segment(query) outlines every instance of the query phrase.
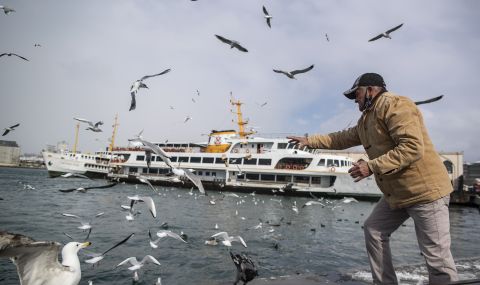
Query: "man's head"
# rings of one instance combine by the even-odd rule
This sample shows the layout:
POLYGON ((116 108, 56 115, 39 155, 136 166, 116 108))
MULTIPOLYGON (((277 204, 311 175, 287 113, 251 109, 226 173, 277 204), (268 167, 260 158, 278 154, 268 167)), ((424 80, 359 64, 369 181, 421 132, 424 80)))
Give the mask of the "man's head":
POLYGON ((372 101, 371 100, 377 95, 382 93, 386 91, 386 85, 383 79, 379 74, 373 73, 365 73, 358 77, 351 88, 343 93, 346 97, 352 100, 355 99, 355 101, 358 105, 360 111, 367 109, 370 105, 372 101))

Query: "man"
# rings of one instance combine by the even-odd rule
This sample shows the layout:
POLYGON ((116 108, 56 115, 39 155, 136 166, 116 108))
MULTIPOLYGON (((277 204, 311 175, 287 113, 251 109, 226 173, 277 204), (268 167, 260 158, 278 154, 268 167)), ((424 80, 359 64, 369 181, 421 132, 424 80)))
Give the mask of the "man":
POLYGON ((300 149, 304 146, 326 149, 344 149, 362 144, 370 161, 358 160, 349 171, 351 177, 357 182, 373 174, 377 184, 383 195, 364 224, 365 241, 373 278, 375 284, 398 284, 392 261, 389 240, 391 234, 410 217, 413 219, 418 243, 427 265, 430 284, 447 284, 458 279, 454 261, 450 251, 449 196, 453 189, 446 170, 429 137, 420 111, 410 99, 388 92, 382 76, 375 73, 366 73, 357 78, 351 89, 343 93, 346 97, 356 102, 362 114, 355 127, 326 135, 315 135, 308 137, 287 137, 293 142, 299 144, 300 149))

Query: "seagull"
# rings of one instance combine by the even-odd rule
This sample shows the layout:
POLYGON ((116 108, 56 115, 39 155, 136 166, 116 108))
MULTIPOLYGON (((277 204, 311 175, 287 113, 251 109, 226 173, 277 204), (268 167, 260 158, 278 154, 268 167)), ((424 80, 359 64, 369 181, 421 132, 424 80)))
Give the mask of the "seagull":
POLYGON ((199 90, 196 90, 197 94, 197 96, 200 96, 200 94, 199 90))
POLYGON ((191 118, 188 114, 184 120, 184 124, 185 123, 192 119, 192 116, 191 118))
POLYGON ((403 26, 403 23, 391 29, 386 31, 386 32, 380 34, 369 40, 369 42, 377 40, 383 37, 391 39, 390 34, 391 33, 396 30, 403 26))
POLYGON ((36 43, 35 42, 34 47, 42 47, 40 44, 36 43))
POLYGON ((149 238, 150 246, 153 248, 158 248, 158 244, 160 241, 162 239, 166 237, 171 237, 175 239, 179 240, 185 243, 187 243, 182 237, 177 234, 172 232, 169 230, 160 230, 155 234, 159 237, 158 238, 154 240, 152 237, 151 232, 149 229, 149 238))
POLYGON ((161 148, 157 145, 145 140, 140 137, 142 136, 138 136, 134 139, 129 139, 130 142, 139 142, 143 144, 143 145, 147 147, 151 150, 157 155, 165 162, 167 166, 172 167, 173 167, 173 165, 170 159, 171 157, 161 148))
POLYGON ((28 59, 24 57, 14 53, 2 53, 4 54, 0 54, 0 57, 7 55, 5 56, 11 56, 13 55, 18 57, 26 61, 30 61, 28 59))
POLYGON ((196 103, 195 99, 193 98, 191 98, 192 102, 195 103, 196 103))
POLYGON ((267 24, 271 29, 271 22, 272 16, 270 16, 266 8, 264 7, 266 6, 262 6, 265 19, 266 19, 267 24))
POLYGON ((191 171, 192 170, 179 168, 172 167, 172 171, 176 176, 181 177, 185 177, 187 178, 199 189, 200 193, 205 194, 203 195, 208 196, 208 194, 206 193, 200 178, 191 171))
POLYGON ((228 233, 226 232, 220 232, 210 236, 214 238, 218 237, 223 239, 222 243, 223 243, 225 246, 230 247, 232 246, 231 242, 234 241, 240 242, 246 249, 247 246, 245 242, 241 236, 228 236, 228 233))
POLYGON ((169 108, 172 110, 176 109, 174 107, 170 105, 169 108))
POLYGON ((323 203, 316 201, 309 201, 305 203, 302 207, 303 208, 307 206, 316 205, 320 205, 324 207, 325 205, 323 203))
POLYGON ((84 193, 88 191, 86 190, 93 189, 99 189, 110 188, 118 184, 119 183, 115 182, 113 183, 108 184, 104 185, 96 186, 83 187, 66 189, 59 189, 60 192, 62 192, 66 193, 75 191, 79 192, 83 192, 84 193))
POLYGON ((258 272, 253 262, 249 257, 244 254, 240 255, 241 254, 235 254, 230 251, 230 255, 236 267, 237 271, 236 277, 234 283, 234 285, 236 285, 239 281, 243 281, 244 285, 251 281, 257 276, 258 276, 258 272))
POLYGON ((2 5, 0 5, 0 9, 3 9, 5 14, 7 15, 11 13, 12 12, 16 12, 15 10, 6 6, 2 5))
POLYGON ((149 181, 147 177, 143 176, 138 176, 138 180, 143 183, 148 185, 152 190, 156 192, 157 190, 149 181))
POLYGON ((212 245, 214 246, 218 244, 218 242, 216 238, 214 237, 210 237, 209 239, 205 241, 205 245, 212 245))
POLYGON ((85 262, 91 264, 95 264, 104 259, 106 253, 121 245, 130 239, 134 234, 134 232, 127 237, 113 246, 108 249, 102 253, 90 253, 86 255, 88 255, 92 258, 85 260, 85 262))
MULTIPOLYGON (((80 219, 81 226, 78 227, 78 229, 87 230, 92 228, 91 223, 91 219, 90 221, 86 221, 84 220, 79 216, 73 214, 63 213, 62 212, 62 216, 70 217, 80 219)), ((104 213, 105 212, 100 212, 94 216, 94 218, 102 216, 104 213)))
POLYGON ((41 284, 50 285, 78 285, 81 278, 81 271, 80 262, 77 255, 78 251, 90 245, 90 242, 79 243, 77 242, 70 242, 65 245, 61 251, 62 257, 62 263, 59 263, 58 256, 62 244, 51 241, 36 241, 29 237, 23 235, 4 232, 0 232, 0 257, 9 257, 13 261, 17 268, 20 284, 25 285, 41 284))
POLYGON ((60 176, 60 177, 67 178, 75 177, 77 178, 92 179, 87 176, 82 174, 69 172, 61 175, 60 176))
POLYGON ((248 52, 248 50, 242 46, 241 46, 239 42, 227 39, 221 36, 217 35, 215 35, 219 40, 229 45, 230 45, 231 48, 236 48, 241 51, 244 52, 248 52))
POLYGON ((156 217, 156 209, 155 204, 152 198, 147 196, 141 197, 137 195, 133 196, 128 196, 127 198, 131 200, 130 209, 132 212, 133 210, 133 205, 138 202, 144 202, 146 203, 148 207, 150 212, 155 219, 156 217))
POLYGON ((74 117, 73 119, 81 122, 88 123, 89 125, 89 127, 85 129, 88 130, 90 130, 94 132, 102 132, 102 130, 97 126, 102 125, 103 125, 103 121, 99 121, 94 124, 93 123, 92 121, 86 119, 78 118, 74 117))
POLYGON ((161 265, 158 261, 157 259, 150 255, 146 255, 139 263, 136 257, 130 257, 119 263, 116 267, 118 267, 129 262, 132 266, 128 268, 129 270, 134 271, 135 271, 143 267, 147 262, 151 262, 157 265, 161 265))
POLYGON ((418 105, 430 103, 438 101, 443 98, 443 95, 441 95, 439 96, 425 100, 421 101, 416 101, 415 104, 418 105))
POLYGON ((327 41, 329 42, 329 37, 327 33, 325 35, 327 41))
POLYGON ((279 73, 285 74, 288 78, 295 79, 296 79, 295 76, 296 74, 303 73, 310 71, 312 68, 313 70, 314 65, 312 65, 304 69, 300 70, 294 70, 290 72, 283 71, 281 70, 277 70, 273 69, 274 72, 279 73))
POLYGON ((129 111, 131 111, 135 109, 136 107, 136 103, 135 96, 138 91, 142 88, 147 88, 148 90, 148 86, 144 83, 143 84, 143 80, 165 74, 171 71, 171 69, 167 69, 157 74, 143 76, 141 79, 137 80, 132 84, 130 88, 131 98, 131 105, 129 111))
POLYGON ((19 126, 20 124, 18 123, 14 125, 7 128, 4 128, 5 131, 4 132, 2 135, 3 136, 7 135, 9 132, 15 130, 15 128, 19 126))

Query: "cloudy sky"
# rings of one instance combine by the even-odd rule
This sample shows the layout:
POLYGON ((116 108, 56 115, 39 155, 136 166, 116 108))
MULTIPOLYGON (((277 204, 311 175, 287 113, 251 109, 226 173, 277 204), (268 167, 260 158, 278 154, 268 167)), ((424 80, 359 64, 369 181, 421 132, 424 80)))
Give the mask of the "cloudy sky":
POLYGON ((115 115, 119 117, 117 144, 126 145, 128 139, 144 128, 144 138, 155 141, 171 140, 205 141, 210 130, 235 128, 229 102, 230 92, 244 103, 243 113, 263 136, 282 136, 286 134, 325 133, 338 130, 354 124, 360 115, 356 106, 341 94, 350 87, 357 76, 365 72, 376 72, 382 74, 389 90, 417 101, 444 94, 442 101, 420 107, 433 141, 438 151, 463 151, 467 162, 480 161, 480 101, 478 97, 480 70, 480 1, 404 1, 232 0, 129 0, 82 1, 64 0, 24 1, 2 0, 0 4, 12 7, 17 11, 7 16, 0 12, 0 52, 15 52, 31 60, 27 62, 13 57, 0 57, 0 121, 2 129, 19 122, 20 128, 0 139, 16 140, 24 153, 39 153, 46 145, 65 140, 73 146, 75 122, 73 117, 104 121, 103 134, 80 130, 79 147, 82 151, 94 151, 106 147, 115 115), (129 89, 132 82, 145 75, 160 72, 167 68, 173 69, 169 74, 145 80, 150 89, 142 89, 137 95, 137 109, 129 112, 130 98, 129 89), (304 68, 312 64, 316 65, 312 71, 297 76, 297 81, 273 72, 273 68, 287 70, 304 68), (250 51, 243 53, 217 40, 215 34, 238 41, 250 51), (392 38, 369 42, 370 38, 401 23, 405 26, 392 34, 392 38), (272 17, 272 29, 268 28, 263 17, 262 5, 266 6, 272 17), (187 115, 193 117, 191 121, 182 123, 187 115), (268 102, 263 108, 258 105, 268 102))

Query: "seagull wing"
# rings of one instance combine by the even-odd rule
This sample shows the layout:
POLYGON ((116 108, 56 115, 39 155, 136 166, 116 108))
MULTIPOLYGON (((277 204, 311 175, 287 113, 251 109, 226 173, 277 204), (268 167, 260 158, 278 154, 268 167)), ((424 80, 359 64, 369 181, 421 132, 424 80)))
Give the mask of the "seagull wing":
POLYGON ((269 14, 266 8, 264 7, 266 6, 262 6, 263 10, 263 13, 267 16, 269 16, 269 14))
POLYGON ((167 234, 167 236, 174 238, 181 241, 185 243, 188 243, 185 240, 180 237, 181 236, 177 234, 170 231, 169 231, 165 234, 167 234))
POLYGON ((150 212, 155 219, 156 217, 156 209, 155 204, 152 198, 147 196, 145 197, 140 197, 141 200, 146 203, 148 207, 150 212))
POLYGON ((233 237, 232 240, 233 241, 237 241, 241 243, 242 243, 242 244, 246 249, 247 247, 247 246, 245 242, 241 236, 235 236, 237 237, 233 237))
POLYGON ((97 127, 100 125, 103 125, 104 124, 103 121, 100 121, 96 122, 94 126, 97 127))
POLYGON ((121 245, 130 239, 134 234, 133 232, 132 234, 131 234, 127 237, 113 246, 102 253, 102 255, 104 255, 115 248, 121 245))
POLYGON ((24 57, 14 53, 11 54, 14 55, 26 61, 30 61, 28 59, 24 57))
POLYGON ((296 70, 289 72, 293 75, 299 74, 300 73, 304 73, 309 71, 314 68, 314 65, 312 65, 304 69, 300 70, 296 70))
POLYGON ((154 77, 165 74, 171 71, 171 69, 167 69, 157 74, 143 76, 140 80, 141 81, 142 81, 149 78, 154 77))
POLYGON ((207 196, 209 195, 205 192, 201 179, 198 176, 191 172, 188 169, 184 169, 185 175, 199 190, 201 193, 207 196))
POLYGON ((284 74, 288 76, 288 73, 284 71, 280 70, 277 70, 273 69, 273 71, 277 73, 281 73, 284 74))
POLYGON ((5 132, 1 135, 3 136, 7 135, 10 131, 9 129, 5 129, 5 132))
POLYGON ((218 39, 221 41, 230 45, 232 44, 232 41, 221 36, 217 35, 215 35, 217 38, 218 39))
POLYGON ((139 263, 136 258, 137 257, 130 257, 126 259, 121 262, 117 265, 115 266, 118 267, 127 263, 130 263, 132 265, 138 265, 139 263))
POLYGON ((226 239, 228 239, 228 233, 226 232, 221 232, 217 233, 211 236, 212 237, 219 237, 225 240, 226 239))
POLYGON ((2 53, 1 55, 0 53, 0 57, 7 55, 7 53, 2 53))
POLYGON ((239 50, 243 52, 247 52, 249 51, 238 43, 234 43, 234 44, 233 46, 239 50))
POLYGON ((270 29, 271 27, 271 18, 267 18, 266 20, 267 24, 269 27, 270 29))
POLYGON ((131 92, 131 104, 129 110, 130 111, 135 110, 136 106, 135 92, 131 92))
POLYGON ((37 242, 30 238, 22 235, 4 232, 0 232, 0 257, 6 257, 15 258, 14 264, 15 263, 21 284, 32 284, 35 282, 45 283, 59 273, 64 272, 63 266, 58 261, 58 254, 62 246, 60 243, 48 241, 41 241, 37 242))
POLYGON ((157 190, 150 182, 146 177, 142 176, 140 176, 139 179, 139 181, 148 185, 152 190, 156 192, 157 190))
POLYGON ((17 127, 21 124, 18 123, 14 125, 9 128, 13 128, 12 129, 17 127))
POLYGON ((62 216, 71 217, 80 219, 82 218, 76 215, 66 213, 62 213, 62 216))
POLYGON ((81 122, 87 123, 91 126, 93 127, 94 125, 92 121, 86 119, 78 118, 74 117, 73 119, 81 122))
POLYGON ((370 39, 369 42, 371 42, 379 39, 383 37, 383 34, 380 34, 370 39))
POLYGON ((418 105, 430 103, 435 102, 443 98, 443 95, 441 95, 439 96, 425 100, 421 101, 416 101, 415 104, 418 105))
POLYGON ((99 189, 110 188, 118 184, 117 182, 113 182, 115 183, 106 184, 108 185, 95 186, 85 187, 84 189, 88 190, 89 189, 99 189))
POLYGON ((170 157, 164 150, 157 145, 145 140, 138 138, 134 139, 129 140, 131 141, 137 141, 143 143, 144 145, 148 147, 152 150, 159 156, 160 156, 165 163, 170 167, 173 167, 170 157))
POLYGON ((139 263, 144 264, 148 261, 158 265, 161 265, 159 261, 152 256, 151 255, 147 255, 142 259, 143 260, 139 263))
POLYGON ((403 23, 393 28, 386 31, 386 34, 388 34, 398 29, 403 26, 403 23))

